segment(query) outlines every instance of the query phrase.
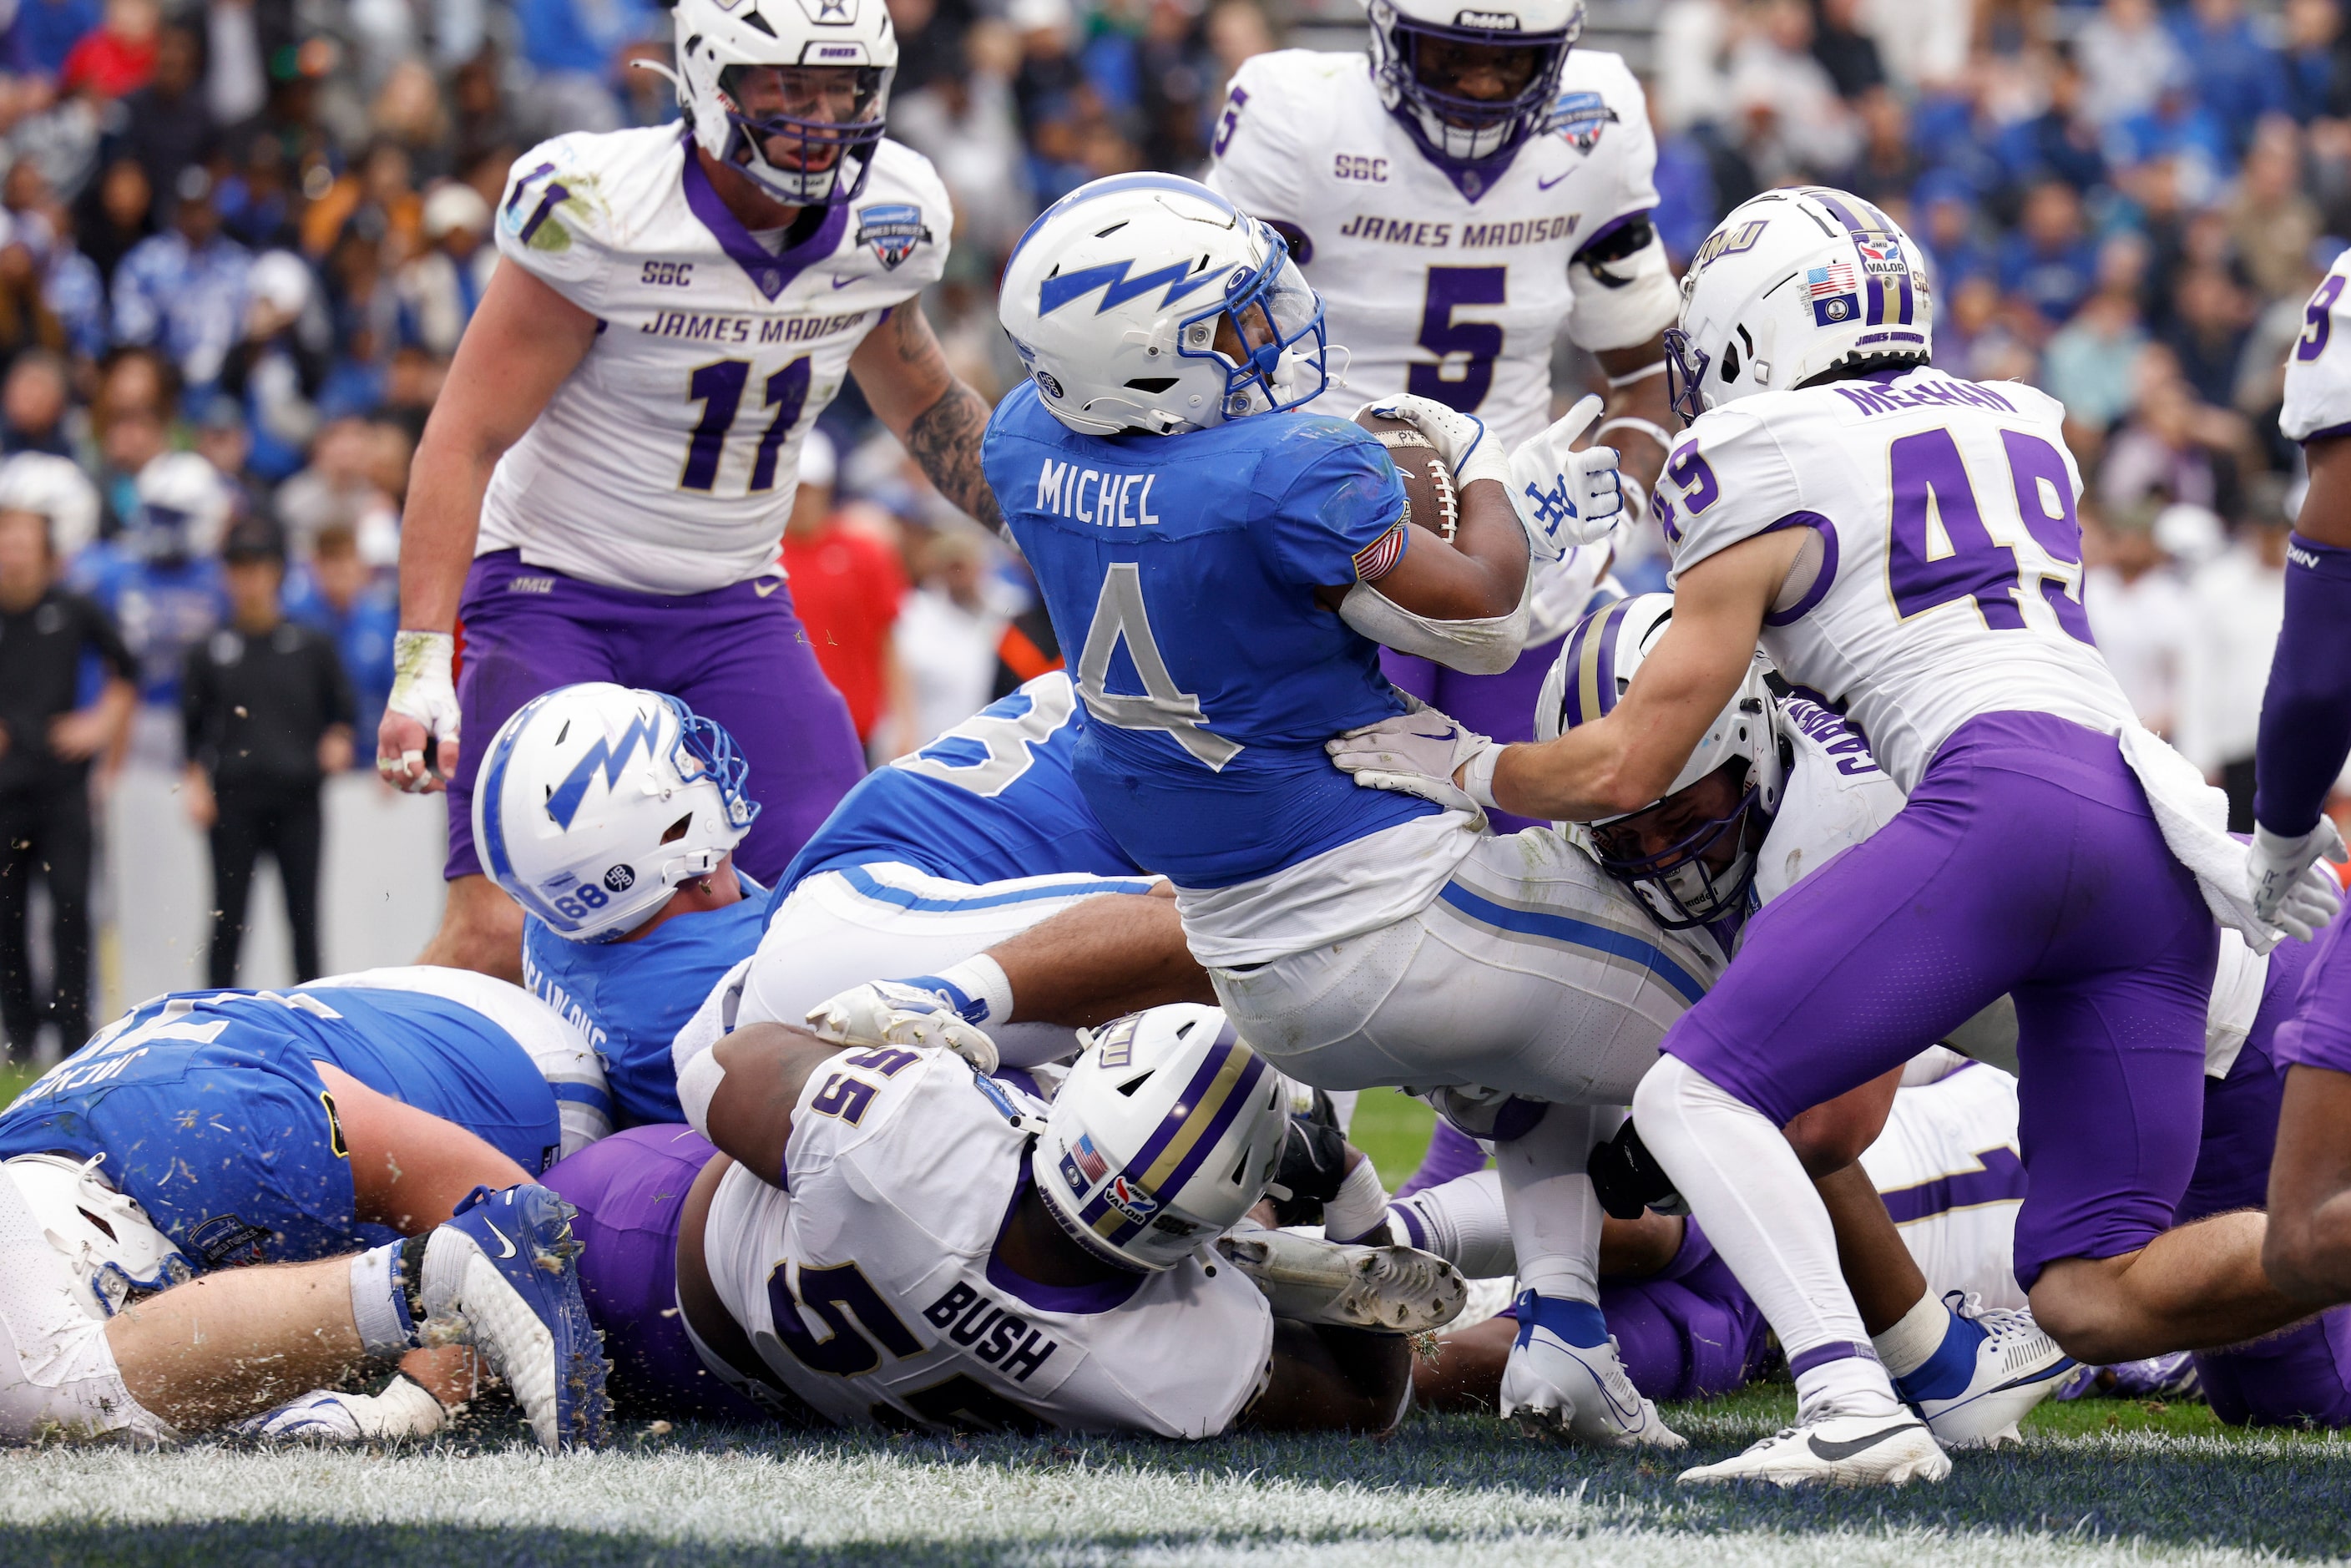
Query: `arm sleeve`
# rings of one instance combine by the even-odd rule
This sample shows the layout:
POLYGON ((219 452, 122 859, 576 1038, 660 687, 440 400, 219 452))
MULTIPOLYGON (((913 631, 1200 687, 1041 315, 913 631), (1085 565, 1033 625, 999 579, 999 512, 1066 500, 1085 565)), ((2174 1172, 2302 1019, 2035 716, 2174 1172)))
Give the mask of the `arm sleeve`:
POLYGON ((1766 423, 1735 405, 1706 414, 1675 444, 1660 479, 1657 497, 1670 549, 1675 577, 1739 541, 1770 531, 1790 515, 1805 509, 1798 475, 1766 423))
POLYGON ((573 304, 601 317, 605 313, 609 281, 613 277, 611 217, 599 182, 580 172, 580 138, 562 136, 530 150, 513 164, 492 226, 500 255, 556 290, 573 304))
POLYGON ((1303 423, 1263 457, 1257 478, 1264 526, 1250 532, 1281 580, 1305 586, 1347 587, 1361 580, 1361 557, 1388 536, 1404 516, 1405 497, 1402 479, 1378 440, 1346 421, 1318 417, 1303 423))
POLYGON ((1234 75, 1212 137, 1212 162, 1204 182, 1254 216, 1298 225, 1308 215, 1303 210, 1303 148, 1290 131, 1288 95, 1281 91, 1274 73, 1280 57, 1259 56, 1245 63, 1234 75))
POLYGON ((2302 331, 2287 355, 2280 427, 2284 435, 2297 442, 2351 433, 2351 275, 2340 262, 2317 288, 2306 308, 2302 331))
POLYGON ((140 671, 111 619, 95 601, 86 599, 78 600, 83 620, 83 643, 96 653, 115 677, 136 682, 140 671))
POLYGON ((354 727, 357 722, 357 699, 352 684, 332 641, 323 635, 317 635, 315 643, 322 681, 326 725, 354 727))

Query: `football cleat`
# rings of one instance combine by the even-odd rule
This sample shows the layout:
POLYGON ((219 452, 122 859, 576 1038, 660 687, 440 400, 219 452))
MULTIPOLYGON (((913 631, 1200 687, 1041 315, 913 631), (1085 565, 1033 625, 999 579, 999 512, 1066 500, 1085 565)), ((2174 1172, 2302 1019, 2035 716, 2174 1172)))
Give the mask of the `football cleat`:
POLYGON ((422 1293, 427 1339, 470 1343, 488 1369, 505 1381, 545 1449, 593 1447, 602 1442, 611 1411, 600 1341, 583 1304, 576 1260, 580 1249, 569 1223, 578 1210, 542 1185, 526 1183, 496 1192, 478 1186, 452 1218, 431 1233, 424 1252, 422 1293))
POLYGON ((1926 1364, 1893 1382, 1896 1394, 1921 1416, 1945 1448, 1986 1448, 2021 1441, 2020 1419, 2062 1386, 2076 1364, 2024 1310, 1982 1309, 1978 1299, 1954 1291, 1944 1297, 1951 1320, 1944 1343, 1926 1364))
POLYGON ((1432 1331, 1454 1321, 1468 1300, 1468 1283, 1449 1261, 1405 1245, 1343 1245, 1287 1231, 1251 1228, 1221 1238, 1217 1249, 1260 1288, 1277 1317, 1405 1334, 1432 1331))
POLYGON ((239 1436, 267 1443, 298 1442, 344 1444, 431 1437, 445 1426, 448 1413, 430 1393, 404 1375, 396 1375, 382 1392, 375 1396, 322 1389, 297 1398, 240 1424, 235 1430, 239 1436))
POLYGON ((1850 1415, 1829 1408, 1813 1419, 1778 1432, 1729 1459, 1683 1471, 1678 1479, 1683 1485, 1761 1480, 1788 1489, 1806 1485, 1904 1485, 1915 1480, 1940 1481, 1949 1476, 1951 1462, 1926 1424, 1907 1411, 1886 1415, 1850 1415))
POLYGON ((2054 1397, 2067 1401, 2086 1397, 2107 1397, 2138 1399, 2194 1399, 2201 1396, 2199 1375, 2192 1353, 2181 1352, 2104 1366, 2079 1365, 2054 1397))
POLYGON ((1499 1415, 1515 1421, 1527 1436, 1609 1448, 1686 1447, 1686 1439, 1667 1427, 1625 1373, 1597 1305, 1563 1298, 1542 1297, 1531 1290, 1520 1292, 1514 1305, 1520 1327, 1500 1381, 1499 1415))

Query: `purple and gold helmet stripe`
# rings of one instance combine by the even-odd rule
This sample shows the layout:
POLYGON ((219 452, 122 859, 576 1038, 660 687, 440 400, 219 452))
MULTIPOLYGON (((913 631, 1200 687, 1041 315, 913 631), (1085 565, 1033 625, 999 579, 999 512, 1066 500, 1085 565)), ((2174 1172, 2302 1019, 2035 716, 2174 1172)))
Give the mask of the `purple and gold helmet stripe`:
POLYGON ((1614 665, 1614 641, 1617 628, 1633 601, 1629 598, 1618 601, 1595 614, 1587 617, 1574 629, 1566 653, 1568 675, 1562 695, 1562 731, 1596 720, 1614 709, 1617 699, 1614 665))
POLYGON ((1081 1210, 1080 1220, 1109 1242, 1123 1242, 1143 1228, 1144 1223, 1112 1202, 1119 1177, 1156 1206, 1159 1193, 1179 1190, 1218 1144, 1249 1102, 1266 1070, 1263 1060, 1238 1040, 1237 1030, 1228 1021, 1170 1112, 1140 1149, 1081 1210))

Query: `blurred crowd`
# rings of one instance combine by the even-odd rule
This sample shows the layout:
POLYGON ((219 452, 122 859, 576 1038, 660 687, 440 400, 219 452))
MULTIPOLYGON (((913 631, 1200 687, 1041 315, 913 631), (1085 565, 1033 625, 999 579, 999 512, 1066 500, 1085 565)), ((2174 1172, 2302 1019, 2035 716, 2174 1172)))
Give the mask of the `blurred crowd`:
MULTIPOLYGON (((333 638, 356 694, 359 766, 388 684, 399 518, 413 444, 496 255, 489 227, 512 160, 547 134, 662 122, 676 113, 669 83, 632 63, 667 58, 668 15, 644 0, 23 0, 0 4, 0 451, 69 458, 97 491, 95 536, 61 569, 114 616, 139 666, 152 761, 180 765, 176 683, 187 653, 229 618, 219 543, 248 521, 275 530, 287 561, 287 613, 333 638), (202 528, 141 497, 141 473, 180 453, 211 465, 225 513, 202 528)), ((1659 141, 1660 230, 1686 257, 1722 211, 1760 187, 1816 178, 1854 187, 1899 217, 1931 255, 1941 362, 1961 374, 2032 379, 2066 401, 2085 478, 2094 625, 2147 717, 2235 791, 2249 785, 2252 716, 2278 609, 2297 456, 2276 434, 2283 361, 2310 292, 2351 226, 2351 31, 2337 0, 1668 0, 1659 5, 1595 3, 1600 47, 1635 36, 1659 141)), ((890 123, 939 167, 957 210, 953 260, 926 305, 957 371, 991 396, 1019 374, 994 319, 994 283, 1006 252, 1039 207, 1091 178, 1136 168, 1197 171, 1233 68, 1308 21, 1321 47, 1362 36, 1354 7, 1316 0, 889 0, 904 49, 890 123)), ((852 387, 824 415, 787 551, 796 587, 877 759, 920 744, 1051 651, 1016 563, 944 502, 868 415, 852 387)), ((1636 586, 1662 573, 1652 540, 1625 551, 1636 586)))

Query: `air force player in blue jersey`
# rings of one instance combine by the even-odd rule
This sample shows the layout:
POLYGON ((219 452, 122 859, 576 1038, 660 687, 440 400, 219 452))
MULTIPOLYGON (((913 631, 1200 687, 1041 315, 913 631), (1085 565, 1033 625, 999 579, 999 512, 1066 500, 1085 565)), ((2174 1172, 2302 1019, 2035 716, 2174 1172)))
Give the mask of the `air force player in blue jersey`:
POLYGON ((1170 877, 1189 944, 1244 1038, 1290 1075, 1334 1091, 1385 1083, 1444 1089, 1465 1114, 1511 1103, 1497 1136, 1514 1248, 1535 1321, 1504 1375, 1504 1411, 1593 1444, 1678 1443, 1625 1377, 1595 1301, 1600 1209, 1583 1168, 1592 1146, 1611 1134, 1668 1024, 1702 993, 1720 958, 1656 925, 1592 862, 1546 830, 1497 838, 1466 795, 1368 801, 1330 766, 1322 747, 1333 732, 1400 716, 1406 706, 1379 674, 1382 644, 1469 671, 1505 669, 1520 651, 1530 554, 1557 559, 1567 524, 1592 532, 1622 507, 1613 451, 1566 451, 1583 409, 1506 457, 1476 418, 1410 396, 1378 405, 1419 428, 1456 473, 1461 499, 1455 537, 1409 526, 1402 485, 1377 438, 1346 421, 1291 412, 1326 386, 1320 306, 1272 231, 1204 187, 1165 175, 1127 175, 1088 185, 1043 214, 1016 249, 1002 286, 1001 318, 1030 375, 996 411, 984 451, 989 482, 1039 581, 1087 711, 1074 775, 1100 822, 1138 865, 1170 877))
POLYGON ((671 695, 604 683, 580 683, 543 694, 512 715, 491 741, 473 802, 475 838, 489 877, 524 909, 523 967, 527 988, 580 1028, 604 1062, 620 1125, 683 1121, 670 1063, 670 1042, 722 975, 758 945, 768 892, 735 868, 731 855, 760 810, 747 793, 747 768, 727 731, 671 695))

